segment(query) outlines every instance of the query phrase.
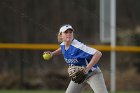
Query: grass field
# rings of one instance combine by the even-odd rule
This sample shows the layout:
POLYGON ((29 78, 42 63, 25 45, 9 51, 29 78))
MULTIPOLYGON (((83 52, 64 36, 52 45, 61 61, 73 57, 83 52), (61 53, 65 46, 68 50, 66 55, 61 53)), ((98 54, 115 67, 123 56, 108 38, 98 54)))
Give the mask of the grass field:
MULTIPOLYGON (((0 90, 0 93, 65 93, 65 91, 49 91, 43 90, 45 91, 40 90, 42 91, 38 90, 27 90, 29 91, 23 90, 0 90)), ((136 92, 132 91, 131 92, 129 91, 125 92, 115 92, 118 93, 140 93, 140 91, 136 91, 138 92, 134 91, 136 92)), ((85 92, 81 92, 84 93, 94 93, 91 91, 83 91, 85 92)))

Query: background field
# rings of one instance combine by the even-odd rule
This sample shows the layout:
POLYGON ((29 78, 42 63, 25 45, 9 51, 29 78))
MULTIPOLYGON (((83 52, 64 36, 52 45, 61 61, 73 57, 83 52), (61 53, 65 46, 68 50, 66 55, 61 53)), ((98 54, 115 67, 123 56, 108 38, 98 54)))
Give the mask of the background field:
MULTIPOLYGON (((110 58, 112 49, 105 46, 110 46, 110 42, 104 42, 99 38, 101 38, 100 23, 105 24, 105 27, 109 29, 116 29, 116 48, 112 48, 116 51, 116 87, 116 91, 126 91, 117 93, 140 93, 140 92, 133 92, 134 91, 140 91, 140 11, 140 0, 116 0, 116 27, 110 25, 110 21, 100 19, 100 1, 114 1, 112 0, 0 0, 0 64, 0 93, 64 93, 64 91, 45 91, 48 90, 65 90, 69 83, 70 79, 67 72, 67 65, 62 55, 56 56, 48 61, 43 60, 42 55, 43 51, 53 51, 59 47, 59 44, 57 40, 57 34, 61 25, 67 24, 71 24, 74 29, 75 38, 82 42, 95 48, 102 52, 103 55, 98 64, 104 75, 105 82, 108 90, 111 90, 111 80, 110 76, 113 71, 111 71, 111 60, 110 58), (33 91, 26 91, 28 90, 35 90, 33 91), (132 92, 126 92, 131 90, 132 92), (20 89, 25 90, 24 92, 20 89)), ((106 5, 108 8, 105 13, 110 14, 109 10, 110 5, 106 5)), ((90 92, 82 92, 85 93, 94 93, 90 90, 90 92)), ((105 19, 111 19, 108 15, 105 19)), ((91 89, 87 85, 86 90, 91 89)), ((104 32, 108 35, 108 33, 104 32)))
MULTIPOLYGON (((64 91, 45 91, 41 90, 43 91, 37 90, 32 90, 28 91, 24 90, 23 91, 19 90, 4 90, 0 91, 0 93, 64 93, 64 91)), ((120 91, 122 92, 115 92, 118 93, 140 93, 140 90, 139 92, 137 91, 128 91, 130 92, 126 91, 128 92, 120 91)), ((91 91, 83 91, 85 92, 81 92, 84 93, 94 93, 91 91)))

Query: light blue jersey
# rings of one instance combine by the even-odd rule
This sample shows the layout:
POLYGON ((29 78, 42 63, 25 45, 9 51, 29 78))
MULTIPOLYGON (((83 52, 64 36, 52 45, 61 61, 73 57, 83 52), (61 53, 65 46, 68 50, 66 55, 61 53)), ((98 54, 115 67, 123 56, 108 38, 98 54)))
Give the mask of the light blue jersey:
MULTIPOLYGON (((63 55, 65 60, 69 66, 82 66, 86 67, 88 63, 89 63, 91 59, 94 55, 97 50, 93 48, 91 48, 87 46, 75 39, 74 38, 69 48, 67 49, 69 50, 65 50, 65 46, 63 41, 61 44, 60 44, 62 52, 63 55)), ((97 64, 95 65, 91 68, 92 71, 96 69, 97 68, 97 64)))

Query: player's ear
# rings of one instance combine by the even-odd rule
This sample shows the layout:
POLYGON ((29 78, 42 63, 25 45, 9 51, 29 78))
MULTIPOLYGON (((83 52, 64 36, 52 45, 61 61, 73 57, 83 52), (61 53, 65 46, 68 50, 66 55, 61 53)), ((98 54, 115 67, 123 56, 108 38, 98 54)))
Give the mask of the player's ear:
POLYGON ((63 42, 62 35, 62 33, 58 33, 57 38, 59 43, 63 42))

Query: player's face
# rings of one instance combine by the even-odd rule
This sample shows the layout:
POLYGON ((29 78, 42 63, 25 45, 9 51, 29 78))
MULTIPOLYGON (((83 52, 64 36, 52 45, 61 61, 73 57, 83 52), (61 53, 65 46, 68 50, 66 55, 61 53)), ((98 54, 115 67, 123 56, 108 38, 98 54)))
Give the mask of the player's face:
POLYGON ((62 38, 64 42, 71 42, 73 38, 73 30, 71 29, 70 29, 66 30, 66 31, 62 33, 62 38))

